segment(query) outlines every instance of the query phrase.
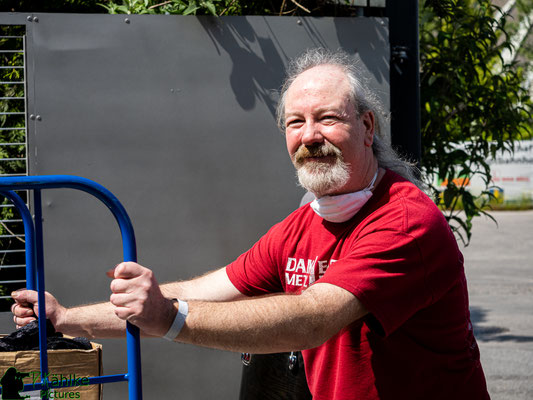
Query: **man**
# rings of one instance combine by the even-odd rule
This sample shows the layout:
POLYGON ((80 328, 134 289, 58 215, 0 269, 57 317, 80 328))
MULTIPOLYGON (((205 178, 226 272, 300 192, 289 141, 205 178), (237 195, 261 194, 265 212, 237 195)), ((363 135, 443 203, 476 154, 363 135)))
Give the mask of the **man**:
MULTIPOLYGON (((134 263, 121 263, 110 273, 112 294, 108 303, 65 310, 50 294, 47 298, 47 309, 56 329, 68 334, 92 337, 112 337, 124 335, 125 319, 138 326, 145 336, 164 337, 182 342, 239 352, 264 353, 303 350, 308 383, 314 399, 487 399, 488 394, 470 321, 462 255, 444 218, 429 198, 410 181, 416 182, 410 165, 400 160, 380 136, 381 107, 360 80, 357 71, 345 54, 312 49, 293 63, 281 95, 277 119, 285 132, 288 151, 297 170, 300 183, 316 196, 316 200, 300 208, 276 225, 249 250, 228 266, 191 281, 158 285, 152 271, 134 263)), ((36 293, 27 291, 15 292, 14 319, 19 326, 29 322, 36 307, 36 293)))

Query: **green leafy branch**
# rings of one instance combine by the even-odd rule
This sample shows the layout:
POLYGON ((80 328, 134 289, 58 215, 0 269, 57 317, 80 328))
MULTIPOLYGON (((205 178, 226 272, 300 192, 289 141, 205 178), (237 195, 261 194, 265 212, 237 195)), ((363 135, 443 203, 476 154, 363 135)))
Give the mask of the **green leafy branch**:
POLYGON ((436 203, 442 207, 449 223, 466 245, 471 238, 472 218, 483 214, 487 215, 493 197, 490 166, 487 160, 503 152, 513 153, 515 140, 532 137, 531 118, 532 105, 530 96, 523 86, 524 79, 523 70, 515 63, 505 64, 502 55, 503 50, 511 48, 511 38, 506 29, 507 18, 496 18, 498 9, 488 0, 475 1, 463 0, 426 0, 421 8, 420 23, 421 102, 422 136, 422 169, 425 176, 432 178, 430 183, 436 203), (475 176, 481 176, 486 188, 475 195, 466 188, 475 176))

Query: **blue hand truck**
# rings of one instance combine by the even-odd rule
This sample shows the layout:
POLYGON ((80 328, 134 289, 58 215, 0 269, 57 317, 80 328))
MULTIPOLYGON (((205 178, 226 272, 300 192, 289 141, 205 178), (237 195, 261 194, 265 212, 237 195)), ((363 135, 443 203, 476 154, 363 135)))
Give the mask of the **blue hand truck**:
MULTIPOLYGON (((38 311, 40 316, 46 315, 45 304, 44 269, 41 189, 69 188, 80 190, 89 193, 104 203, 112 212, 120 228, 123 244, 123 253, 124 261, 137 261, 136 246, 133 228, 129 217, 124 208, 115 196, 108 190, 98 183, 82 177, 63 175, 4 177, 0 178, 0 194, 11 200, 21 215, 25 232, 26 272, 27 288, 38 292, 38 311), (14 190, 33 190, 34 208, 34 220, 26 204, 14 190)), ((129 400, 142 400, 142 383, 140 353, 140 329, 127 321, 127 373, 94 377, 88 377, 89 385, 128 381, 129 400)), ((38 322, 39 330, 39 336, 41 383, 25 384, 23 391, 40 390, 45 392, 49 388, 48 375, 48 364, 46 330, 46 318, 39 318, 38 322)), ((71 386, 66 380, 59 385, 54 384, 54 388, 71 386)), ((42 398, 48 400, 47 394, 42 398)))

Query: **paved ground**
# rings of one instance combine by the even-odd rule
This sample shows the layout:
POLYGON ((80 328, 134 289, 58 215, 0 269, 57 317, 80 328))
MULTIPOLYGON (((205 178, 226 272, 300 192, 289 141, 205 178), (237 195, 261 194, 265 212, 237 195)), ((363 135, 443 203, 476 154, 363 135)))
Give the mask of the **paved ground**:
POLYGON ((481 357, 488 383, 489 391, 493 400, 533 400, 533 211, 522 212, 496 212, 492 214, 498 222, 498 227, 485 216, 475 220, 471 245, 463 249, 469 289, 472 320, 481 353, 481 357))

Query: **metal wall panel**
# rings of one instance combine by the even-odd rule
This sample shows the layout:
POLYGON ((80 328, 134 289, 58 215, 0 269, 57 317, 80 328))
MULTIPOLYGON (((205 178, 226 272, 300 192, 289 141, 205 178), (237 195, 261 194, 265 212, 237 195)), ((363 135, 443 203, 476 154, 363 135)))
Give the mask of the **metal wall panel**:
MULTIPOLYGON (((34 14, 38 21, 27 21, 29 61, 33 66, 29 89, 29 112, 40 117, 29 122, 31 174, 71 174, 83 176, 103 184, 121 200, 131 216, 137 234, 139 262, 154 269, 159 282, 190 277, 230 262, 253 244, 267 229, 296 208, 304 191, 296 187, 294 170, 286 153, 283 136, 275 128, 274 105, 288 59, 309 47, 322 46, 356 52, 369 79, 388 105, 388 31, 386 19, 363 18, 212 17, 34 14)), ((47 287, 66 305, 103 300, 110 296, 105 272, 121 260, 121 242, 117 227, 106 208, 85 194, 62 190, 43 192, 47 287)), ((144 398, 223 399, 238 398, 241 368, 239 355, 166 343, 161 340, 143 340, 144 398)), ((125 370, 125 343, 117 340, 104 340, 104 367, 106 374, 125 370)), ((122 384, 106 385, 105 399, 122 399, 127 388, 122 384)), ((0 14, 0 24, 15 18, 22 21, 21 14, 0 14)))

